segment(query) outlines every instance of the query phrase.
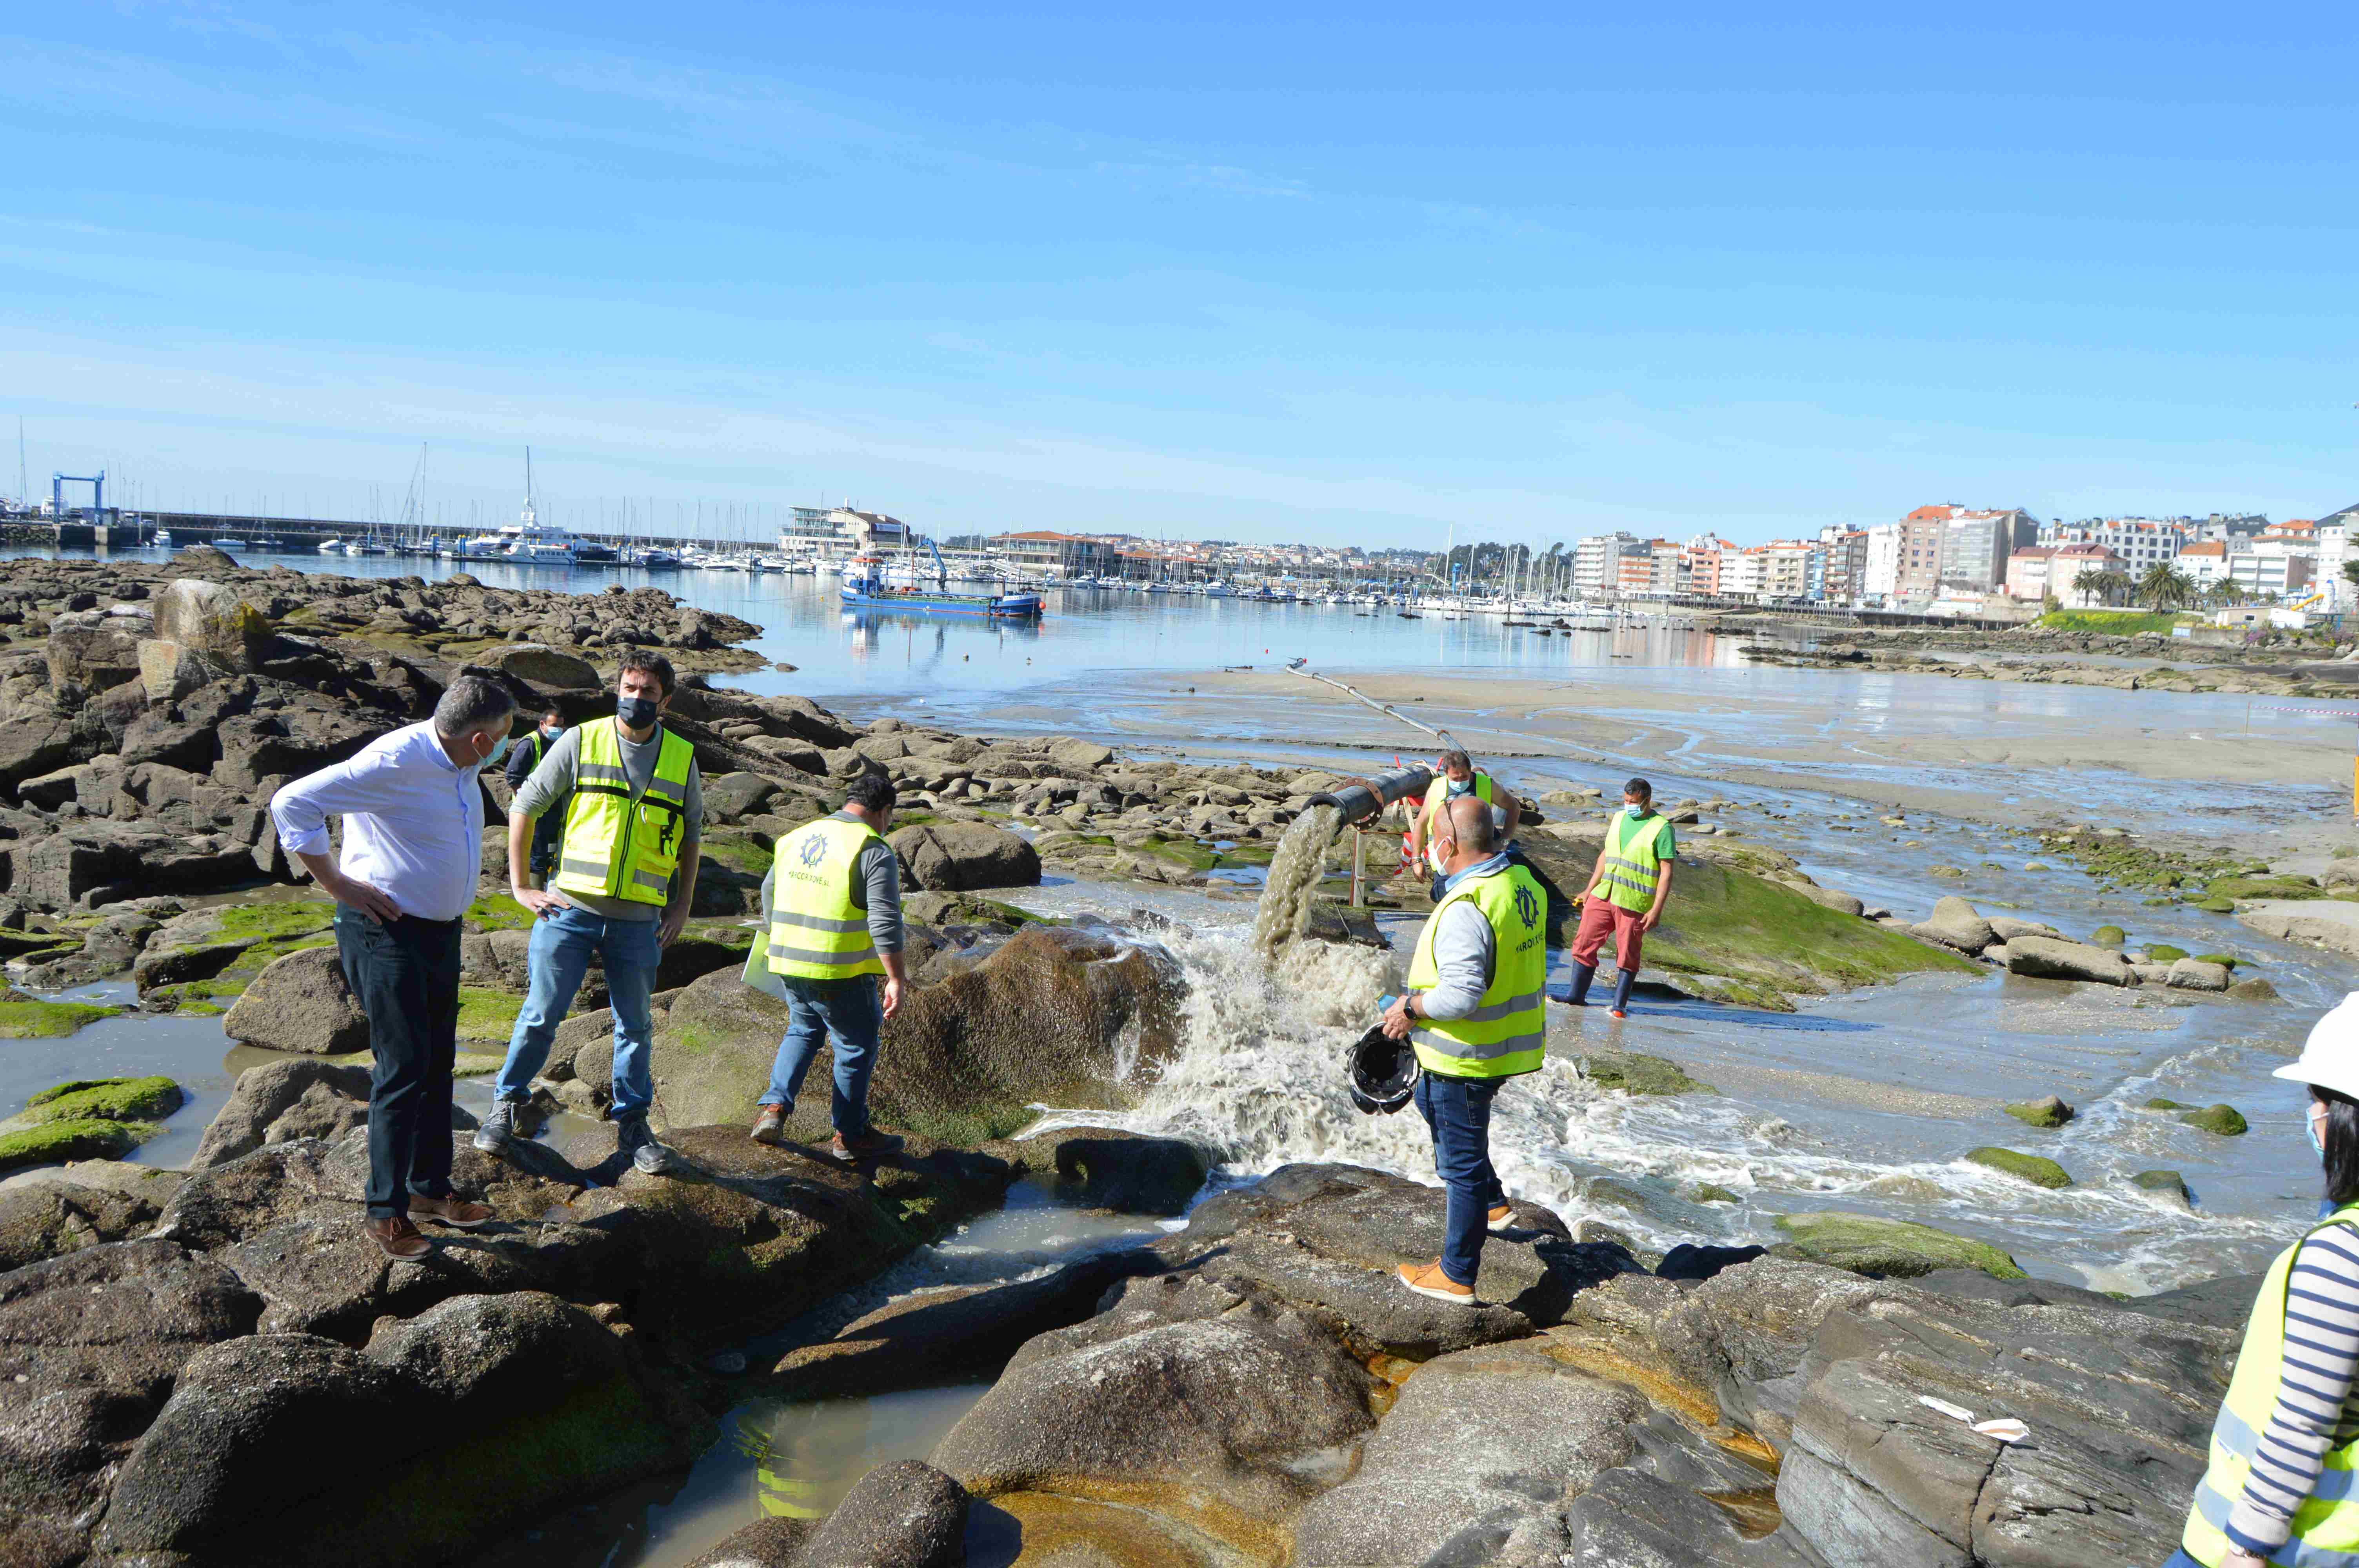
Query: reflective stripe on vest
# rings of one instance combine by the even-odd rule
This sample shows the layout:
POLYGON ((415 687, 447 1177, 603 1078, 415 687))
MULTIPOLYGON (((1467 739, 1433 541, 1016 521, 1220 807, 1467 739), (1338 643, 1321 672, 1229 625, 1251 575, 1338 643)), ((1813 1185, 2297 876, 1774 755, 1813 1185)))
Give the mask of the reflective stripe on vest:
MULTIPOLYGON (((2283 1368, 2291 1271, 2300 1242, 2280 1253, 2265 1277, 2253 1309, 2232 1382, 2212 1431, 2208 1470, 2196 1491, 2181 1541, 2188 1554, 2210 1568, 2217 1568, 2233 1548, 2223 1530, 2235 1503, 2243 1492, 2265 1429, 2275 1408, 2283 1368)), ((2359 1568, 2359 1441, 2328 1452, 2312 1492, 2293 1513, 2291 1538, 2267 1560, 2300 1568, 2359 1568)), ((2342 1208, 2308 1234, 2314 1235, 2332 1225, 2359 1223, 2359 1204, 2342 1208)))
POLYGON ((693 747, 685 738, 659 728, 660 747, 653 774, 645 792, 635 792, 622 757, 617 721, 609 720, 583 727, 574 787, 567 810, 555 887, 560 891, 658 904, 665 903, 684 837, 687 784, 693 766, 693 747))
POLYGON ((1644 819, 1633 819, 1624 811, 1614 813, 1601 849, 1604 871, 1597 885, 1610 903, 1635 913, 1644 913, 1651 907, 1659 880, 1658 847, 1668 821, 1656 813, 1644 819))
POLYGON ((1460 903, 1473 903, 1491 926, 1494 938, 1493 974, 1475 1011, 1465 1018, 1451 1020, 1417 1019, 1411 1043, 1423 1068, 1450 1077, 1502 1078, 1538 1070, 1544 1061, 1546 946, 1544 892, 1527 869, 1512 863, 1500 871, 1458 882, 1435 909, 1419 935, 1406 981, 1413 990, 1430 990, 1440 980, 1432 949, 1444 911, 1460 903))
POLYGON ((766 957, 773 974, 801 979, 832 979, 884 972, 868 927, 859 861, 867 843, 883 841, 866 824, 832 816, 810 823, 777 841, 772 882, 772 915, 766 957))

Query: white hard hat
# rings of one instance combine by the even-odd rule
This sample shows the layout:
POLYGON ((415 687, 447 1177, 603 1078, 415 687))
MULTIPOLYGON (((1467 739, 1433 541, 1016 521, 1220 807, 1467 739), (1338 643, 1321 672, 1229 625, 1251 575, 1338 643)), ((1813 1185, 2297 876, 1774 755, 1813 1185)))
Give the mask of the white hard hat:
POLYGON ((2273 1072, 2276 1077, 2328 1088, 2359 1100, 2359 992, 2351 993, 2317 1021, 2307 1037, 2300 1057, 2273 1072))

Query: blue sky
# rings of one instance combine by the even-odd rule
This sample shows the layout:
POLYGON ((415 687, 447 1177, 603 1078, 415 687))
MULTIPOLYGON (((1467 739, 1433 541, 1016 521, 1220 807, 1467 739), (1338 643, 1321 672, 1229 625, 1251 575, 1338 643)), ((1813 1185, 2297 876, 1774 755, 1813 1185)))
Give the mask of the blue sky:
POLYGON ((544 493, 579 524, 628 498, 659 520, 845 496, 944 534, 1025 525, 1430 546, 1448 532, 1544 542, 1611 528, 1755 540, 1947 500, 2060 515, 2246 509, 2308 516, 2359 499, 2348 7, 1982 6, 1927 25, 1881 6, 1693 6, 1663 22, 1565 5, 1454 16, 1434 6, 905 8, 591 3, 559 7, 184 5, 15 7, 0 24, 0 416, 25 416, 33 480, 106 464, 140 504, 397 514, 421 441, 442 516, 511 513, 529 441, 544 493))

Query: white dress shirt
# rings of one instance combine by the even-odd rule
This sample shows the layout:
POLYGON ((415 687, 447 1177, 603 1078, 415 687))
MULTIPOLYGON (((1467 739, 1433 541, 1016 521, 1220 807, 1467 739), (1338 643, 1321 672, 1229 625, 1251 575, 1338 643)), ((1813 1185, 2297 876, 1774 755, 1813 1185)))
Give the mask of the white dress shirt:
POLYGON ((376 739, 352 758, 294 781, 277 791, 268 807, 280 841, 289 853, 325 853, 331 846, 325 818, 335 814, 345 818, 339 868, 347 877, 371 884, 388 895, 405 914, 443 922, 460 917, 474 897, 481 862, 484 817, 478 767, 454 764, 429 720, 404 727, 376 739))

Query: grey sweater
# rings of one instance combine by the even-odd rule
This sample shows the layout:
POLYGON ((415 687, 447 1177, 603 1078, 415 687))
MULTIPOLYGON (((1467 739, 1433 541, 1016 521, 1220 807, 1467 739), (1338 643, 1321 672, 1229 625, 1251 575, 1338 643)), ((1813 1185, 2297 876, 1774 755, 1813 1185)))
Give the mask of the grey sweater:
MULTIPOLYGON (((880 838, 864 846, 856 869, 871 938, 880 955, 901 952, 906 943, 897 855, 880 838)), ((772 919, 775 867, 766 874, 760 892, 762 916, 766 928, 772 919)), ((840 811, 832 815, 838 820, 855 821, 847 811, 840 811)))
MULTIPOLYGON (((566 730, 515 795, 510 813, 536 818, 566 802, 576 784, 584 725, 566 730)), ((661 728, 644 742, 633 741, 616 727, 623 763, 634 792, 643 793, 650 784, 660 753, 661 728)), ((560 900, 606 919, 653 920, 659 913, 658 906, 632 900, 552 890, 560 900)), ((700 771, 692 761, 685 792, 684 825, 680 849, 682 860, 701 840, 702 805, 700 771)), ((683 886, 676 874, 668 903, 692 896, 692 886, 683 886)), ((592 720, 594 724, 616 725, 614 719, 592 720)))

